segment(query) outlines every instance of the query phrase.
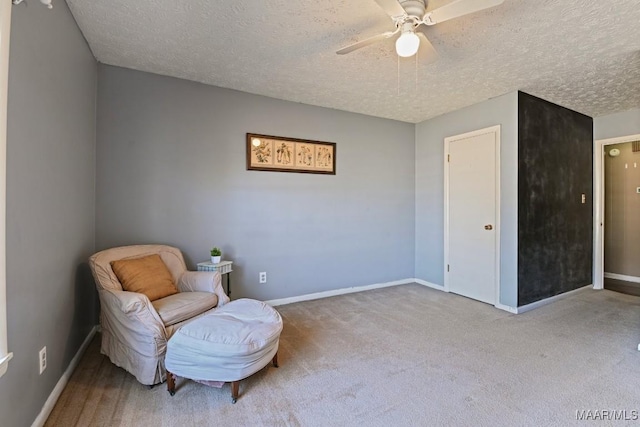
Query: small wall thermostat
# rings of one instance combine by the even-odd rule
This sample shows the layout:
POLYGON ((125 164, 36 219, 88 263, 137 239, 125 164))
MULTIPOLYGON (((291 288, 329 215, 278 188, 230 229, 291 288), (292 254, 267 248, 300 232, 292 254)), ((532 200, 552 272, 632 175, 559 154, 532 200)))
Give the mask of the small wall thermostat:
POLYGON ((609 154, 611 157, 615 157, 619 155, 620 154, 620 150, 616 148, 609 150, 609 154))

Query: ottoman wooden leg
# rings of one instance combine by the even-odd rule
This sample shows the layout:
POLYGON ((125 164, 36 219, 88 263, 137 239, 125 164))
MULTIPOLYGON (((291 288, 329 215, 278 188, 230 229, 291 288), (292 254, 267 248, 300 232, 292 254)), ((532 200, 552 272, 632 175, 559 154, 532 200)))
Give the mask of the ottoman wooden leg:
POLYGON ((172 373, 168 371, 166 372, 167 378, 167 388, 170 395, 173 396, 175 393, 175 379, 172 373))
POLYGON ((232 395, 232 403, 235 404, 237 400, 238 396, 239 388, 239 381, 234 381, 231 383, 232 395))
POLYGON ((276 352, 272 360, 273 364, 274 367, 278 368, 279 364, 278 366, 278 357, 277 352, 276 352))

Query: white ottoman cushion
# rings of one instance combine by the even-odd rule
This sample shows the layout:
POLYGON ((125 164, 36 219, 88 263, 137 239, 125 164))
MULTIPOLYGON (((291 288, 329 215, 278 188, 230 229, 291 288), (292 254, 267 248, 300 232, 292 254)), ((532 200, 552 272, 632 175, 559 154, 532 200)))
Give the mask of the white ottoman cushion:
POLYGON ((272 360, 278 350, 279 338, 282 328, 282 320, 278 312, 268 305, 260 301, 248 299, 240 299, 227 304, 187 324, 174 333, 167 345, 165 364, 166 369, 175 375, 186 378, 211 381, 236 381, 246 378, 264 367, 272 360))

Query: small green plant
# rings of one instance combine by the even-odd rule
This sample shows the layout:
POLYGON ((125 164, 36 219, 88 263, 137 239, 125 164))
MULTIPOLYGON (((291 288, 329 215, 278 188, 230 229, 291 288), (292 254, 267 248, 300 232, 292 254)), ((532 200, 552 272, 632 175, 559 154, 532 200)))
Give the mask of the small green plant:
POLYGON ((210 250, 211 256, 221 256, 222 253, 220 248, 216 247, 212 248, 211 251, 210 250))

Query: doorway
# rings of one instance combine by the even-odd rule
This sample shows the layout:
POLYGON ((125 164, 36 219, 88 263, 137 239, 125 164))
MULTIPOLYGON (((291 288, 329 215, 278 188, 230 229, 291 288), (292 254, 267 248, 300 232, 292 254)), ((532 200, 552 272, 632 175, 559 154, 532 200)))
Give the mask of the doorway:
POLYGON ((640 218, 637 214, 640 208, 640 134, 598 141, 594 144, 596 202, 594 216, 594 289, 607 289, 640 296, 640 242, 640 218))
POLYGON ((451 292, 490 304, 495 305, 499 302, 499 199, 499 169, 500 125, 464 134, 445 138, 445 231, 445 291, 451 292))

